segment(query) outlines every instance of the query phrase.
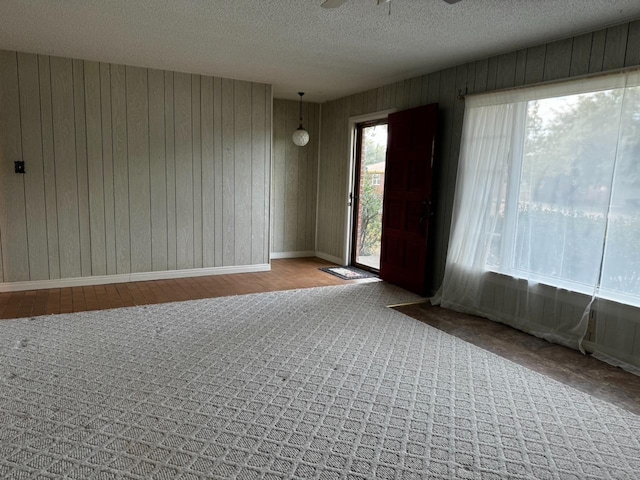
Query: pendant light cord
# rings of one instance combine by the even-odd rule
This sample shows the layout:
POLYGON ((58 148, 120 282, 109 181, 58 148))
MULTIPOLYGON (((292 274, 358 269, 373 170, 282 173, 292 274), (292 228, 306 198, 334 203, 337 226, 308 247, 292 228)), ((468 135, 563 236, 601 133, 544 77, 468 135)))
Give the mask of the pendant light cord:
POLYGON ((302 114, 302 98, 304 94, 304 92, 298 92, 299 96, 300 96, 299 105, 299 115, 300 127, 298 128, 302 128, 302 123, 303 119, 302 114))

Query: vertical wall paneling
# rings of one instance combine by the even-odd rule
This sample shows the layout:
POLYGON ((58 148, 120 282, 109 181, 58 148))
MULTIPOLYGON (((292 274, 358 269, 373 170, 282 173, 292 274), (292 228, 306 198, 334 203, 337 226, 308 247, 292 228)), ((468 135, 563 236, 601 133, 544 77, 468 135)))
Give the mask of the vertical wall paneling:
POLYGON ((273 140, 273 90, 271 85, 265 85, 266 90, 265 95, 265 127, 264 131, 268 134, 264 136, 265 150, 265 156, 269 162, 265 165, 264 172, 264 184, 265 192, 264 197, 265 201, 264 203, 263 242, 263 257, 265 262, 268 262, 270 258, 271 238, 270 232, 271 204, 271 191, 273 152, 273 148, 272 144, 273 140))
MULTIPOLYGON (((355 95, 358 99, 357 103, 358 107, 358 115, 360 115, 365 112, 367 111, 367 92, 362 92, 355 95)), ((304 111, 304 105, 302 108, 303 108, 304 111)))
POLYGON ((383 104, 382 109, 390 109, 391 107, 394 103, 394 93, 392 90, 392 85, 385 85, 383 88, 383 104))
MULTIPOLYGON (((325 220, 332 221, 328 209, 329 198, 332 193, 330 182, 340 180, 334 175, 337 165, 326 165, 328 169, 319 169, 318 175, 317 216, 324 222, 325 220)), ((323 142, 321 151, 324 158, 332 157, 337 145, 337 138, 330 123, 321 122, 321 139, 328 139, 323 142)), ((316 249, 325 252, 330 252, 330 240, 328 236, 328 229, 322 228, 318 222, 316 241, 316 249)), ((322 111, 332 120, 337 119, 336 106, 336 101, 323 104, 322 111)), ((388 86, 385 86, 385 102, 389 91, 388 86)), ((325 226, 332 225, 336 225, 333 223, 328 224, 323 223, 325 226)), ((274 109, 277 109, 277 104, 274 102, 274 109)))
POLYGON ((629 24, 623 24, 606 29, 606 37, 603 62, 603 70, 609 70, 621 68, 625 65, 625 57, 629 28, 629 24))
POLYGON ((268 193, 265 184, 265 166, 262 160, 267 155, 264 140, 266 133, 266 90, 264 85, 253 84, 251 88, 251 204, 251 263, 265 263, 264 240, 264 231, 261 227, 265 217, 265 205, 263 200, 268 193))
POLYGON ((130 226, 128 154, 127 123, 126 88, 126 74, 124 66, 111 65, 111 95, 113 162, 114 178, 114 209, 116 240, 116 270, 118 274, 131 273, 131 257, 130 253, 131 247, 130 226))
POLYGON ((101 108, 101 89, 100 66, 97 62, 85 62, 84 69, 86 124, 86 141, 87 161, 90 235, 91 259, 91 271, 93 275, 107 275, 105 217, 105 197, 103 171, 102 115, 101 108))
POLYGON ((29 175, 24 175, 24 193, 26 212, 27 240, 29 262, 29 280, 40 280, 49 278, 47 235, 47 226, 43 169, 42 134, 40 111, 40 101, 38 65, 37 55, 19 53, 17 58, 20 100, 20 110, 22 153, 29 175))
MULTIPOLYGON (((628 36, 627 40, 625 60, 625 66, 634 66, 640 64, 640 20, 637 20, 629 24, 628 36)), ((640 332, 636 335, 640 338, 640 332)))
POLYGON ((222 79, 222 116, 224 120, 222 124, 222 183, 222 205, 223 209, 222 216, 222 241, 223 265, 235 265, 235 154, 234 149, 235 141, 234 134, 235 130, 234 111, 234 80, 222 79))
MULTIPOLYGON (((0 53, 0 282, 35 281, 207 267, 265 264, 269 260, 272 111, 272 88, 268 85, 128 66, 6 51, 0 53), (14 174, 13 161, 26 161, 26 175, 14 174)), ((306 214, 297 221, 304 224, 300 243, 307 244, 306 214)), ((306 171, 298 180, 307 185, 306 171)))
POLYGON ((475 92, 483 92, 487 90, 487 83, 488 63, 488 59, 478 60, 480 61, 475 62, 476 66, 475 79, 475 92))
POLYGON ((467 74, 467 78, 465 84, 465 88, 468 94, 471 94, 476 92, 475 86, 476 62, 468 63, 467 74))
POLYGON ((285 220, 286 216, 284 196, 286 179, 285 180, 286 165, 285 145, 288 140, 287 135, 285 118, 287 118, 289 111, 287 107, 287 102, 275 100, 274 105, 274 136, 273 175, 272 186, 273 190, 272 201, 273 214, 271 218, 272 228, 272 243, 271 248, 273 252, 285 252, 284 241, 285 220))
POLYGON ((349 101, 350 105, 349 115, 354 116, 361 115, 364 110, 364 97, 362 93, 358 93, 349 97, 349 101))
POLYGON ((567 39, 551 43, 547 45, 545 57, 544 76, 543 81, 549 81, 564 78, 570 76, 571 61, 573 45, 573 41, 572 37, 567 39))
MULTIPOLYGON (((527 49, 527 62, 525 74, 525 84, 529 84, 542 82, 544 77, 544 65, 546 50, 546 45, 542 45, 527 49)), ((488 84, 487 86, 487 90, 491 90, 488 84)))
MULTIPOLYGON (((292 220, 286 224, 284 231, 284 245, 285 251, 294 251, 297 240, 298 220, 298 189, 299 185, 298 175, 301 149, 306 147, 298 147, 291 141, 285 141, 285 195, 284 199, 285 207, 285 217, 292 220)), ((295 102, 290 102, 286 119, 286 132, 292 132, 298 127, 297 114, 297 106, 295 102)), ((360 112, 359 104, 362 96, 352 96, 351 112, 360 112)))
POLYGON ((175 173, 176 195, 177 251, 177 269, 194 268, 194 253, 193 248, 194 240, 193 154, 192 131, 192 101, 191 92, 192 86, 191 75, 183 73, 174 73, 175 125, 175 173))
MULTIPOLYGON (((412 80, 410 79, 408 80, 404 80, 402 83, 404 84, 403 89, 404 87, 404 92, 402 100, 402 109, 407 109, 411 107, 411 97, 412 91, 411 93, 412 80)), ((361 113, 365 113, 364 111, 361 113)))
POLYGON ((359 94, 355 94, 347 98, 347 102, 349 103, 348 110, 349 108, 349 115, 353 116, 362 114, 363 108, 363 97, 361 93, 359 94))
MULTIPOLYGON (((336 153, 340 158, 349 158, 350 153, 349 144, 350 135, 347 129, 348 125, 348 120, 347 115, 348 107, 347 102, 339 101, 338 104, 341 117, 341 121, 336 122, 336 127, 339 131, 339 136, 340 140, 339 147, 336 153)), ((348 193, 343 190, 341 195, 334 195, 334 202, 336 203, 335 210, 335 218, 339 225, 345 226, 347 213, 345 207, 348 203, 348 193)), ((343 162, 341 166, 340 179, 346 179, 349 175, 349 162, 343 162)), ((344 237, 340 234, 339 229, 331 232, 332 242, 344 242, 344 237)), ((344 180, 342 180, 340 185, 344 185, 344 180)))
POLYGON ((376 98, 376 106, 375 110, 378 111, 383 110, 384 106, 384 87, 379 87, 375 90, 377 91, 376 98))
POLYGON ((76 171, 78 191, 77 205, 80 236, 80 246, 81 276, 91 276, 91 250, 89 212, 89 194, 88 183, 86 129, 84 79, 84 62, 80 60, 73 60, 73 87, 76 152, 76 171))
POLYGON ((628 355, 632 355, 637 324, 636 322, 629 322, 615 314, 618 312, 610 312, 612 313, 603 318, 599 316, 600 322, 606 324, 602 331, 602 335, 598 340, 606 347, 615 351, 620 350, 628 355))
POLYGON ((5 281, 10 279, 29 280, 29 255, 27 245, 27 228, 26 221, 24 175, 14 174, 14 161, 22 160, 18 75, 17 56, 14 52, 0 50, 0 113, 0 131, 3 135, 3 140, 0 144, 0 198, 1 203, 0 214, 0 232, 2 245, 2 259, 3 277, 5 281))
POLYGON ((47 248, 49 272, 49 279, 55 279, 60 278, 57 205, 54 147, 52 115, 51 78, 49 56, 38 56, 40 99, 40 111, 42 135, 42 149, 46 216, 47 238, 47 248))
POLYGON ((176 190, 175 129, 175 115, 174 72, 164 72, 165 84, 165 145, 166 167, 167 203, 167 267, 169 270, 177 268, 177 230, 176 207, 176 190))
MULTIPOLYGON (((320 209, 323 215, 335 226, 339 225, 337 208, 339 204, 335 198, 341 195, 348 196, 349 191, 340 191, 338 183, 345 181, 340 170, 341 165, 335 165, 335 171, 336 175, 321 175, 321 187, 322 193, 319 197, 320 209)), ((334 158, 339 155, 340 145, 340 120, 346 116, 344 110, 341 106, 346 102, 333 101, 332 104, 332 109, 327 108, 327 112, 334 121, 328 122, 322 122, 323 130, 322 138, 331 139, 335 139, 335 142, 331 142, 326 150, 326 155, 334 158)), ((319 235, 318 235, 320 250, 325 252, 324 245, 334 245, 335 243, 331 229, 324 229, 319 226, 319 235)), ((395 103, 395 84, 391 84, 390 91, 392 96, 390 104, 395 103)), ((342 161, 347 162, 347 158, 342 161)))
POLYGON ((591 54, 589 64, 589 73, 593 73, 602 71, 604 59, 604 55, 606 36, 606 30, 600 30, 592 34, 591 54))
MULTIPOLYGON (((295 179, 297 187, 297 221, 295 243, 295 247, 300 246, 304 247, 306 235, 306 213, 308 198, 308 191, 306 187, 306 173, 308 169, 308 153, 311 147, 311 140, 305 147, 296 147, 297 159, 297 179, 295 179)), ((309 113, 308 105, 306 103, 303 107, 303 117, 307 119, 306 128, 310 128, 308 119, 309 113)), ((366 95, 364 99, 366 100, 366 95)))
MULTIPOLYGON (((318 176, 317 209, 316 250, 325 252, 334 251, 327 238, 326 232, 329 227, 333 225, 326 210, 326 200, 331 190, 328 187, 328 181, 333 180, 338 180, 334 173, 337 165, 324 165, 325 168, 319 167, 318 176), (324 228, 321 228, 321 221, 324 228)), ((323 121, 320 126, 322 143, 321 156, 328 159, 331 158, 331 153, 335 147, 337 138, 329 133, 329 125, 323 121)), ((322 113, 329 119, 333 120, 336 118, 335 109, 335 102, 327 102, 322 107, 322 113)), ((277 142, 278 109, 278 104, 274 100, 274 142, 277 142)), ((277 152, 274 148, 274 163, 278 162, 277 152)), ((275 184, 277 180, 275 174, 272 182, 274 191, 276 190, 275 184)), ((277 211, 277 206, 272 204, 272 209, 275 215, 277 211)), ((386 95, 388 89, 386 86, 382 88, 386 95)), ((276 246, 272 243, 272 250, 276 251, 276 246)))
POLYGON ((215 187, 214 152, 214 99, 213 78, 202 76, 200 85, 201 93, 200 105, 201 117, 201 138, 202 146, 201 150, 202 214, 202 261, 204 267, 213 267, 215 263, 215 187))
POLYGON ((429 87, 429 82, 430 76, 428 75, 424 75, 420 78, 422 78, 422 85, 421 92, 422 92, 420 105, 424 105, 428 103, 429 87))
POLYGON ((366 104, 365 111, 373 111, 377 110, 378 89, 371 89, 373 90, 369 90, 366 94, 366 104))
MULTIPOLYGON (((398 88, 398 83, 396 82, 389 85, 388 86, 389 98, 388 102, 388 106, 384 109, 393 108, 391 107, 397 105, 396 92, 398 88)), ((336 108, 340 107, 340 102, 336 100, 336 108)))
MULTIPOLYGON (((274 100, 274 125, 273 129, 274 151, 274 159, 272 193, 273 204, 272 209, 272 240, 271 251, 275 253, 288 252, 304 252, 315 251, 316 223, 316 209, 324 207, 324 201, 317 202, 318 165, 319 117, 320 107, 316 104, 304 102, 303 107, 304 126, 310 134, 310 141, 305 147, 297 147, 292 143, 291 134, 298 125, 298 102, 287 100, 274 100)), ((350 112, 353 106, 349 103, 350 112)), ((326 201, 336 201, 331 198, 326 201)), ((322 236, 323 232, 317 234, 322 236)))
MULTIPOLYGON (((316 216, 311 212, 315 212, 316 206, 316 197, 314 197, 313 180, 313 171, 316 167, 315 155, 317 151, 317 134, 315 134, 315 112, 318 105, 311 103, 305 103, 303 107, 305 119, 305 126, 310 134, 310 142, 304 147, 303 158, 301 161, 299 173, 300 193, 304 195, 304 208, 300 213, 298 217, 298 243, 296 247, 304 251, 316 250, 310 237, 315 228, 315 224, 310 230, 310 223, 316 216)), ((367 93, 366 110, 370 107, 375 111, 377 104, 377 90, 371 90, 367 93)))
POLYGON ((203 264, 202 253, 203 236, 202 223, 202 189, 201 126, 201 77, 198 75, 192 75, 192 87, 191 91, 192 97, 192 137, 193 151, 192 155, 193 161, 193 238, 194 268, 202 268, 203 264))
POLYGON ((51 71, 52 108, 54 143, 57 203, 59 234, 59 248, 61 272, 61 276, 65 278, 80 277, 82 273, 81 268, 81 256, 79 216, 78 205, 77 160, 76 153, 73 67, 71 59, 51 57, 50 61, 51 71))
POLYGON ((416 77, 410 80, 410 96, 409 107, 416 107, 421 105, 422 95, 422 77, 416 77))
MULTIPOLYGON (((348 193, 343 191, 339 196, 335 194, 334 203, 334 213, 335 221, 340 225, 345 225, 347 212, 344 207, 348 200, 348 193)), ((340 141, 336 154, 344 158, 348 158, 349 153, 348 144, 347 120, 342 120, 334 126, 338 129, 340 141)), ((341 119, 347 119, 348 105, 347 101, 338 100, 338 109, 341 119)), ((349 162, 344 162, 340 167, 340 179, 346 179, 349 175, 349 162)), ((398 101, 402 102, 403 95, 397 95, 401 89, 400 85, 403 82, 396 82, 396 94, 398 101)), ((332 242, 345 241, 338 236, 338 232, 334 231, 331 235, 332 242)))
POLYGON ((515 79, 517 55, 516 51, 498 57, 497 68, 497 73, 495 87, 497 89, 501 89, 513 87, 515 84, 515 79))
POLYGON ((162 271, 168 269, 168 261, 167 250, 168 246, 167 219, 167 181, 165 107, 165 83, 164 72, 153 69, 148 69, 148 94, 149 144, 150 207, 151 239, 151 253, 152 271, 162 271))
MULTIPOLYGON (((398 91, 400 87, 399 82, 395 82, 389 85, 389 95, 390 93, 389 102, 389 107, 385 108, 391 108, 398 105, 398 91)), ((340 111, 345 99, 337 99, 336 102, 336 108, 340 111)))
MULTIPOLYGON (((342 131, 342 119, 348 118, 348 101, 343 99, 336 102, 336 107, 340 121, 334 123, 332 128, 340 142, 336 146, 334 153, 336 156, 340 156, 343 150, 344 134, 342 131)), ((350 192, 337 190, 341 186, 337 181, 331 194, 330 213, 334 222, 337 226, 342 224, 341 200, 345 199, 350 192)), ((348 163, 345 158, 344 162, 339 165, 339 182, 344 182, 348 174, 347 167, 348 163)), ((334 231, 328 231, 329 241, 333 244, 340 241, 334 231)), ((396 82, 393 90, 397 96, 398 85, 396 82)), ((393 102, 397 102, 396 97, 393 102)))
POLYGON ((252 132, 252 121, 251 114, 252 98, 251 83, 242 81, 235 81, 234 92, 234 135, 235 157, 234 167, 235 227, 236 234, 235 243, 235 262, 239 265, 251 264, 251 249, 252 245, 251 236, 252 204, 252 160, 251 155, 252 142, 251 135, 244 135, 243 132, 252 132))
POLYGON ((102 153, 103 175, 104 201, 106 273, 110 275, 117 273, 117 257, 115 223, 115 202, 113 148, 112 123, 111 80, 111 72, 110 65, 101 63, 100 68, 101 107, 102 127, 102 153))
POLYGON ((492 90, 496 89, 498 68, 498 63, 499 57, 491 57, 488 62, 487 73, 487 90, 492 90))
POLYGON ((362 92, 357 94, 352 97, 354 100, 352 106, 352 110, 355 115, 359 115, 366 111, 367 99, 366 92, 362 92))
MULTIPOLYGON (((332 165, 330 170, 322 168, 319 172, 318 213, 319 217, 324 222, 325 218, 329 223, 324 225, 337 226, 332 198, 337 182, 342 181, 337 170, 338 165, 332 165)), ((336 153, 338 146, 337 126, 335 120, 339 120, 338 103, 334 101, 324 105, 323 111, 331 121, 327 122, 323 121, 321 125, 322 129, 322 139, 327 139, 327 143, 323 143, 323 147, 322 151, 324 158, 333 158, 336 153)), ((324 252, 339 251, 333 249, 330 234, 330 228, 323 228, 319 223, 317 234, 317 244, 316 248, 320 251, 324 252)), ((385 86, 385 90, 390 91, 389 87, 385 86)))
POLYGON ((574 38, 573 39, 569 76, 575 76, 584 75, 589 72, 589 63, 591 52, 592 38, 592 34, 588 33, 574 38))
POLYGON ((321 106, 314 104, 309 104, 309 124, 312 137, 310 142, 310 146, 308 156, 307 188, 309 193, 309 200, 307 203, 307 221, 306 230, 307 232, 305 250, 311 251, 315 251, 315 239, 317 200, 318 149, 321 140, 319 130, 320 110, 321 106))
POLYGON ((428 90, 427 95, 426 104, 437 103, 439 99, 440 80, 440 76, 441 76, 440 72, 436 72, 428 75, 429 80, 428 83, 428 90))
POLYGON ((516 55, 516 62, 514 80, 514 85, 519 86, 525 83, 526 66, 527 56, 527 50, 523 49, 518 51, 516 55))
POLYGON ((148 78, 146 69, 126 66, 127 135, 129 187, 130 195, 129 205, 130 213, 131 257, 131 272, 147 272, 152 270, 151 253, 151 216, 150 193, 149 140, 148 78))
MULTIPOLYGON (((304 192, 305 198, 305 209, 299 217, 298 240, 298 245, 302 251, 314 251, 313 236, 315 228, 316 193, 313 185, 314 171, 317 170, 315 158, 317 150, 317 137, 315 123, 317 119, 316 112, 317 104, 308 103, 304 105, 306 124, 305 126, 310 133, 310 140, 304 152, 304 167, 299 173, 301 188, 304 192)), ((368 97, 369 101, 367 109, 375 110, 377 106, 377 90, 370 90, 368 97)))
MULTIPOLYGON (((405 81, 400 81, 395 83, 396 88, 395 89, 395 97, 393 101, 395 105, 397 105, 398 109, 401 110, 405 109, 405 81)), ((361 114, 362 112, 358 113, 361 114)))
POLYGON ((223 233, 223 153, 222 130, 222 80, 219 78, 214 78, 213 83, 213 126, 214 156, 214 204, 215 210, 214 233, 214 246, 215 266, 222 266, 224 262, 223 233))

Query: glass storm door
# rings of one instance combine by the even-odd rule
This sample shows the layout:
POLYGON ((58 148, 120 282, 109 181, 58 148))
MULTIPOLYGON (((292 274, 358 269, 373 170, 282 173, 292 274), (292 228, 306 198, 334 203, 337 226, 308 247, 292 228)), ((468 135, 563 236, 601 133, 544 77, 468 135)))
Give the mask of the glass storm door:
POLYGON ((355 193, 352 197, 353 215, 351 263, 357 267, 377 272, 380 268, 380 261, 382 230, 382 215, 385 175, 387 144, 387 119, 373 121, 356 125, 356 156, 355 193))

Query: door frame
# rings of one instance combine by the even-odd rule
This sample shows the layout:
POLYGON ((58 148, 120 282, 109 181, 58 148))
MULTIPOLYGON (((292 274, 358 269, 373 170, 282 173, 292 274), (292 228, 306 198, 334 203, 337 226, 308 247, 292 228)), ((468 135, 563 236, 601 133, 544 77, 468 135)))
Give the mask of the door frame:
POLYGON ((353 173, 354 177, 352 195, 349 200, 352 206, 351 213, 352 217, 351 222, 351 239, 349 255, 349 265, 353 265, 363 270, 370 271, 374 273, 378 273, 380 269, 375 269, 366 265, 362 264, 356 262, 357 255, 355 246, 357 241, 358 228, 355 224, 357 213, 359 208, 360 196, 356 194, 361 188, 362 150, 362 132, 364 128, 382 125, 388 125, 388 117, 360 122, 355 124, 355 139, 356 147, 354 151, 354 166, 353 173))
POLYGON ((382 120, 387 120, 389 115, 399 110, 396 109, 388 109, 367 114, 349 117, 348 121, 349 147, 350 156, 348 173, 346 177, 345 221, 344 239, 342 259, 342 265, 350 265, 351 254, 353 219, 353 211, 351 197, 355 189, 355 175, 357 140, 357 131, 356 133, 357 124, 371 121, 382 120))

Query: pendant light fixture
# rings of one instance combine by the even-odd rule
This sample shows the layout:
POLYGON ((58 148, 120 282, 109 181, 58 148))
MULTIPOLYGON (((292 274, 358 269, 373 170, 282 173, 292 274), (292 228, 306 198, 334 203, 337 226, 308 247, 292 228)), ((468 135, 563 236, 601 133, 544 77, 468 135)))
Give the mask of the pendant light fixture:
POLYGON ((308 131, 303 128, 302 121, 303 120, 302 113, 302 98, 305 92, 297 92, 300 97, 299 106, 299 119, 300 123, 298 128, 293 133, 292 137, 294 144, 301 147, 306 145, 309 141, 309 135, 308 131))

